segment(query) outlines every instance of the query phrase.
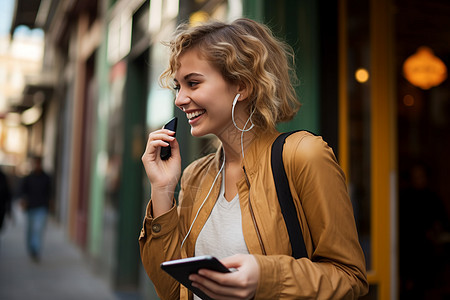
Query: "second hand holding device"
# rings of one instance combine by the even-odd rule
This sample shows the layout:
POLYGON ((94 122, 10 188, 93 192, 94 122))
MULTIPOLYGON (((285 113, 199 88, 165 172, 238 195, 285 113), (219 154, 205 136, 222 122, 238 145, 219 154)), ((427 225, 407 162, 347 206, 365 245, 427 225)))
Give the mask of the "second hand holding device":
POLYGON ((192 257, 164 262, 159 266, 175 279, 193 292, 203 300, 213 300, 205 294, 199 289, 192 286, 192 281, 189 280, 189 275, 197 273, 199 269, 207 269, 223 273, 228 273, 233 272, 238 270, 234 269, 229 269, 224 266, 218 259, 214 257, 209 255, 192 257))

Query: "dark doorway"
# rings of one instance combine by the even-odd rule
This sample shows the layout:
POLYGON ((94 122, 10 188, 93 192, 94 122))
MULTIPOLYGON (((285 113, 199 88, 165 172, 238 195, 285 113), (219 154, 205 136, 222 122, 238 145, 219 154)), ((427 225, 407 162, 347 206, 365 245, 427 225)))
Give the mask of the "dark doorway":
POLYGON ((448 222, 450 209, 450 188, 448 171, 450 167, 448 156, 450 152, 450 79, 446 79, 441 83, 429 88, 421 87, 408 81, 403 70, 405 61, 417 52, 420 47, 425 46, 431 50, 434 56, 442 61, 448 68, 450 64, 450 1, 442 0, 421 1, 417 0, 395 0, 394 4, 396 25, 395 39, 397 71, 398 145, 399 181, 399 247, 400 299, 449 299, 450 291, 448 283, 450 279, 450 243, 448 222))

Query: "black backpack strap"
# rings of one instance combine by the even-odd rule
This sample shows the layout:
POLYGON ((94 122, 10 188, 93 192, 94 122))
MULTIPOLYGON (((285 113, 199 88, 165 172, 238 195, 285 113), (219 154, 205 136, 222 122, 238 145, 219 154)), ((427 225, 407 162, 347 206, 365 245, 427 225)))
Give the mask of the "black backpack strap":
POLYGON ((308 257, 297 213, 289 187, 289 182, 285 170, 282 156, 285 139, 291 134, 298 131, 294 131, 288 132, 279 135, 272 145, 271 160, 271 165, 278 199, 283 216, 287 229, 292 248, 292 256, 297 259, 304 257, 308 257))

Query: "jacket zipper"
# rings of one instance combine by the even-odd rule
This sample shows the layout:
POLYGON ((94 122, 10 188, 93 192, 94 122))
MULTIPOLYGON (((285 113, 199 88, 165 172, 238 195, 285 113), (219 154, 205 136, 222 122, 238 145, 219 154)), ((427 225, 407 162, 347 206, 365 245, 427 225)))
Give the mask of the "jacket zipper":
POLYGON ((266 255, 265 247, 264 247, 261 236, 256 220, 252 206, 250 196, 250 185, 251 187, 246 171, 245 166, 243 166, 243 169, 245 178, 248 188, 248 200, 249 208, 252 219, 252 221, 256 231, 258 240, 262 251, 263 256, 264 255, 266 255))

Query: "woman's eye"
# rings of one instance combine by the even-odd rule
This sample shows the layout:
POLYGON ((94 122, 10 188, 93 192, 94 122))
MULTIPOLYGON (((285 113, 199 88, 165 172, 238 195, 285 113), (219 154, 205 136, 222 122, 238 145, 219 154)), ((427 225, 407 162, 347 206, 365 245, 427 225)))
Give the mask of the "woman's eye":
POLYGON ((180 86, 176 85, 177 86, 173 86, 172 89, 176 92, 178 93, 180 89, 180 86))
POLYGON ((197 85, 198 83, 199 82, 194 82, 190 81, 192 82, 188 82, 188 85, 191 87, 193 87, 197 85))

